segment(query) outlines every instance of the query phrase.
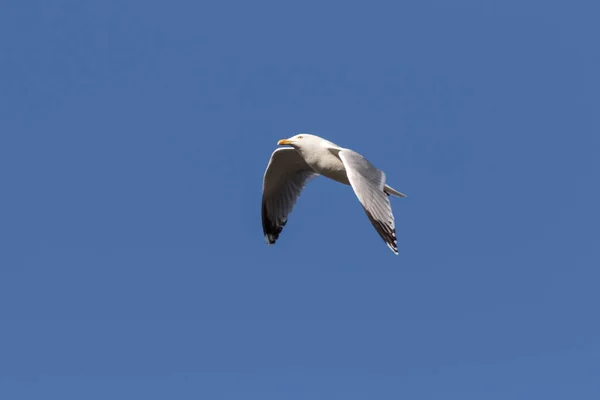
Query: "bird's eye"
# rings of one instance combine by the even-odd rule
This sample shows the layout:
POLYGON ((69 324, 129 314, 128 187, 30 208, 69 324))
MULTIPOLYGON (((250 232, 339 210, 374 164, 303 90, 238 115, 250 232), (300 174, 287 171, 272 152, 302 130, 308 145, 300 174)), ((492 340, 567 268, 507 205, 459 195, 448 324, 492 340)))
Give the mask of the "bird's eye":
POLYGON ((297 139, 303 139, 303 136, 298 136, 297 139))

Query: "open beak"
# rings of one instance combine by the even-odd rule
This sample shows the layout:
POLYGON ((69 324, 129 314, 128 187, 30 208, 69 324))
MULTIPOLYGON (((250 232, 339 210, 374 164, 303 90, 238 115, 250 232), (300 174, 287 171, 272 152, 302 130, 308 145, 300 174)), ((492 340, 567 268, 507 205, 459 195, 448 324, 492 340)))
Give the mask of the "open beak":
POLYGON ((283 140, 279 140, 277 144, 280 145, 290 145, 292 142, 288 139, 281 139, 283 140))

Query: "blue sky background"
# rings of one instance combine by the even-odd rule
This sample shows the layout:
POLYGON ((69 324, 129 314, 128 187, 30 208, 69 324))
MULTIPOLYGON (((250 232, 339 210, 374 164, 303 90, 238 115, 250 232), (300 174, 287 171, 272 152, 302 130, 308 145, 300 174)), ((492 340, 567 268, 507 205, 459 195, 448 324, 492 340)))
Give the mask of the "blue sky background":
POLYGON ((522 1, 304 2, 258 1, 28 1, 2 1, 0 20, 0 398, 7 399, 366 399, 600 399, 600 334, 599 131, 600 52, 597 2, 522 1), (386 172, 390 184, 410 197, 393 200, 401 255, 393 256, 371 226, 350 188, 320 178, 309 184, 275 247, 264 243, 260 219, 261 177, 278 139, 308 131, 360 152, 386 172))

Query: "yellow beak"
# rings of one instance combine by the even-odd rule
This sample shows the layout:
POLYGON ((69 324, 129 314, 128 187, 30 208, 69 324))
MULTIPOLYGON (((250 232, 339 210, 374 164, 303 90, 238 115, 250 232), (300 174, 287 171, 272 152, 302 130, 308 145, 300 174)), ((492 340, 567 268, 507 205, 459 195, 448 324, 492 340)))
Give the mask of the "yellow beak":
POLYGON ((291 144, 291 141, 288 139, 281 139, 283 140, 279 140, 277 144, 280 145, 287 145, 291 144))

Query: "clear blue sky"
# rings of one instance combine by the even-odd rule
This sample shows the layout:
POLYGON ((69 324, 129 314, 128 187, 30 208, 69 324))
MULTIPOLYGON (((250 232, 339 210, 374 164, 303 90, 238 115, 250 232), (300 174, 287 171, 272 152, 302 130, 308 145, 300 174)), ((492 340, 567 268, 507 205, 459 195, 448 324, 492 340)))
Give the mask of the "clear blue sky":
POLYGON ((518 1, 306 2, 256 1, 2 1, 0 21, 0 399, 367 399, 600 399, 600 249, 599 212, 600 52, 597 2, 518 1), (408 194, 408 199, 392 199, 401 255, 394 256, 372 228, 350 188, 320 178, 309 184, 275 247, 264 243, 260 218, 261 177, 278 140, 302 132, 313 133, 360 152, 386 172, 390 185, 408 194))

